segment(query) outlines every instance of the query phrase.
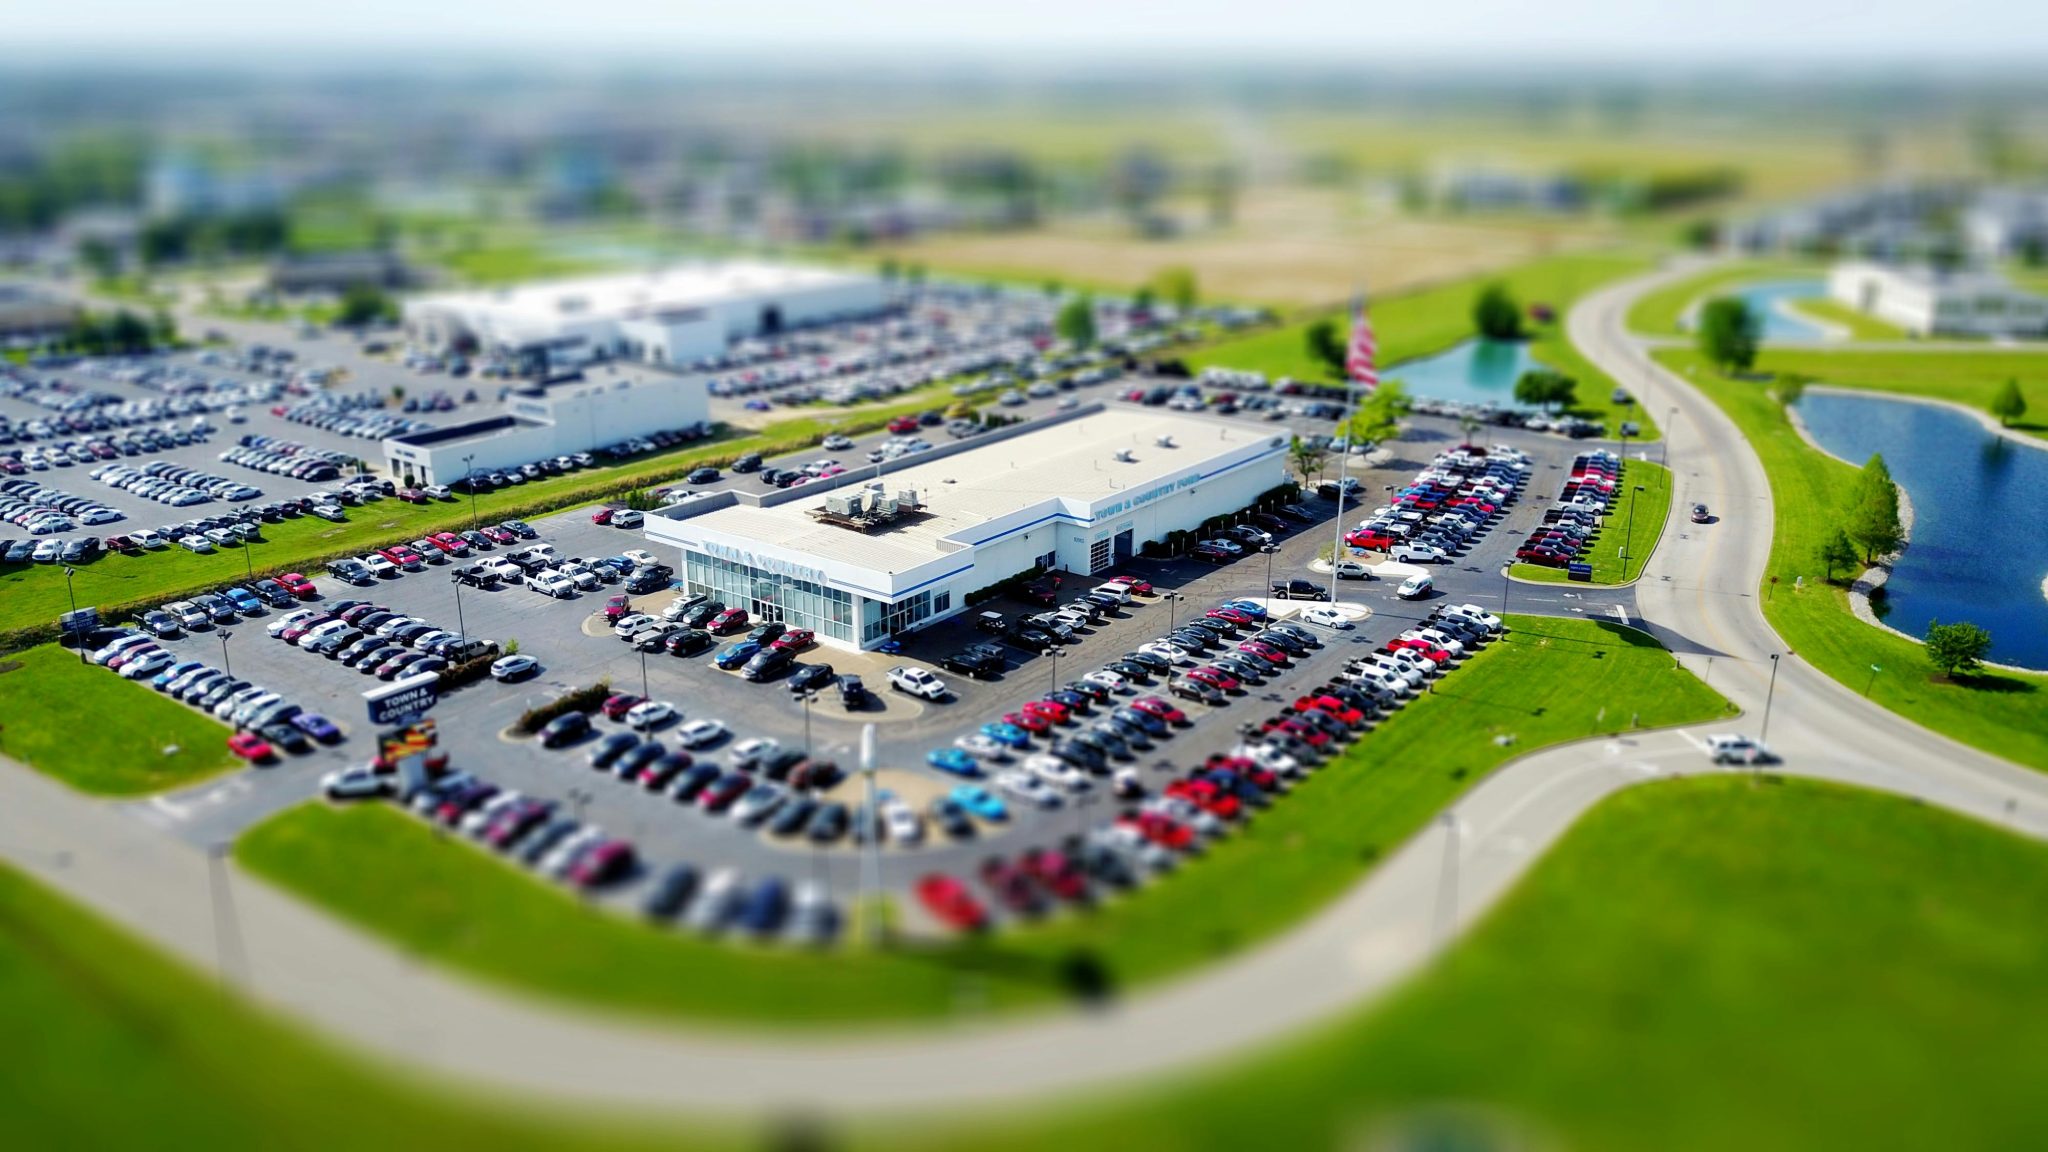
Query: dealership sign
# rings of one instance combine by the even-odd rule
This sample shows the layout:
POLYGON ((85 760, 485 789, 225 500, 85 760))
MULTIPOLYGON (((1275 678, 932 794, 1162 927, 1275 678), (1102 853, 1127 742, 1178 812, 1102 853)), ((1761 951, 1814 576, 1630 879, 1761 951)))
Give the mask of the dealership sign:
POLYGON ((367 705, 369 722, 378 726, 410 723, 422 715, 438 701, 438 673, 426 672, 400 678, 385 686, 362 693, 367 705))

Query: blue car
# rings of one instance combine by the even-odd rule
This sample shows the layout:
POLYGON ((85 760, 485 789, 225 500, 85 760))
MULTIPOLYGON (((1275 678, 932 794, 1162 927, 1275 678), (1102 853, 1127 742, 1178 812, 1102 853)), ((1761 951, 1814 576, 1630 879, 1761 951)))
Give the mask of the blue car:
POLYGON ((902 650, 901 642, 891 637, 875 646, 875 651, 885 654, 899 654, 902 650))
POLYGON ((325 717, 311 713, 302 713, 292 718, 291 723, 311 738, 322 743, 332 743, 339 740, 342 734, 339 728, 325 717))
POLYGON ((1003 721, 992 721, 981 726, 980 733, 999 743, 1011 748, 1022 749, 1028 747, 1030 742, 1029 733, 1020 727, 1003 721))
POLYGON ((949 798, 971 813, 991 821, 1007 820, 1007 810, 1003 802, 983 787, 972 785, 958 785, 948 793, 949 798))
POLYGON ((206 666, 203 661, 186 661, 173 664, 155 676, 150 683, 159 691, 166 689, 170 683, 182 676, 198 671, 206 666))
POLYGON ((761 646, 758 641, 742 640, 729 645, 716 656, 714 661, 717 667, 724 670, 733 670, 739 668, 760 651, 761 646))
POLYGON ((1265 620, 1268 615, 1266 608, 1256 600, 1246 599, 1227 600, 1223 606, 1236 609, 1245 613, 1256 620, 1265 620))
POLYGON ((221 594, 232 603, 236 610, 246 615, 258 614, 264 611, 263 602, 253 593, 240 587, 230 587, 221 594))
POLYGON ((926 759, 931 766, 959 776, 974 776, 979 774, 977 761, 969 754, 958 748, 947 747, 934 749, 928 753, 926 759))

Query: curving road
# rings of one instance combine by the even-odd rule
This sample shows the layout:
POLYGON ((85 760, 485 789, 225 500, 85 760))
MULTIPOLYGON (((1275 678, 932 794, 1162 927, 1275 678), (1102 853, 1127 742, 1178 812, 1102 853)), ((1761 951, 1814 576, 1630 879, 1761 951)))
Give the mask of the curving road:
MULTIPOLYGON (((1502 894, 1586 810, 1612 792, 1657 775, 1708 770, 1692 730, 1554 748, 1516 761, 1480 784, 1448 815, 1310 921, 1249 953, 1098 1012, 822 1037, 674 1028, 536 1002, 432 969, 118 812, 14 765, 0 772, 0 853, 54 886, 272 1005, 368 1053, 529 1096, 719 1113, 844 1113, 964 1105, 1121 1083, 1210 1063, 1323 1021, 1404 980, 1502 894)), ((1674 270, 1617 286, 1584 300, 1569 317, 1570 334, 1587 355, 1635 393, 1668 430, 1678 503, 1706 501, 1721 517, 1705 529, 1672 524, 1635 591, 1641 616, 1683 661, 1749 713, 1741 727, 1755 731, 1771 693, 1770 741, 1785 757, 1787 771, 1891 790, 2048 837, 2048 778, 1951 742, 1871 705, 1788 654, 1780 660, 1773 694, 1770 655, 1781 648, 1754 601, 1770 544, 1771 492, 1757 458, 1714 406, 1652 361, 1622 323, 1631 300, 1680 273, 1674 270)))

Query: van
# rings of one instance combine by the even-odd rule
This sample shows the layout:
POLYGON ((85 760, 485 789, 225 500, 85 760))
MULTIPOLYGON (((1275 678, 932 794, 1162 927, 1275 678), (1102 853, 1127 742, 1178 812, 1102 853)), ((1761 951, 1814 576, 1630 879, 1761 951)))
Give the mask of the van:
POLYGON ((158 549, 167 547, 167 542, 163 536, 155 530, 144 528, 135 531, 129 534, 131 540, 141 547, 149 549, 158 549))
POLYGON ((1398 588, 1397 595, 1403 599, 1414 600, 1424 598, 1432 594, 1434 590, 1432 577, 1423 573, 1408 577, 1398 588))
POLYGON ((1119 606, 1128 605, 1130 598, 1130 588, 1126 585, 1112 582, 1099 585, 1092 589, 1092 594, 1105 595, 1113 598, 1119 606))

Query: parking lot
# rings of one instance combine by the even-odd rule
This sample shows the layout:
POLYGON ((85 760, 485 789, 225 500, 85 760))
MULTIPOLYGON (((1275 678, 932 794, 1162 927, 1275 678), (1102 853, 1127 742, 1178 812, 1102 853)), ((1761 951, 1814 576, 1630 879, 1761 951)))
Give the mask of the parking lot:
MULTIPOLYGON (((762 736, 853 768, 863 723, 876 723, 881 795, 898 797, 919 812, 963 781, 925 763, 926 755, 1232 598, 1265 599, 1270 580, 1328 580, 1310 566, 1334 535, 1331 500, 1304 497, 1311 519, 1277 538, 1274 551, 1216 566, 1189 559, 1135 559, 1126 571, 1156 588, 1079 632, 1060 652, 1039 654, 1006 644, 1004 670, 988 681, 940 672, 952 693, 940 702, 916 701, 888 689, 886 671, 897 664, 929 668, 983 636, 968 612, 907 637, 898 656, 811 648, 798 659, 858 675, 875 690, 881 706, 849 715, 828 688, 806 706, 778 680, 757 684, 711 666, 709 651, 689 657, 638 653, 615 637, 598 614, 618 585, 560 600, 517 585, 459 591, 447 575, 455 565, 431 566, 360 588, 320 575, 312 606, 364 599, 451 631, 518 647, 541 665, 535 678, 507 686, 488 681, 449 693, 432 712, 452 765, 505 788, 548 799, 634 844, 645 867, 608 898, 624 903, 639 899, 648 881, 675 860, 818 882, 842 905, 856 892, 862 863, 850 837, 819 845, 801 836, 777 837, 588 767, 590 748, 623 724, 599 718, 594 736, 554 751, 506 734, 523 710, 604 678, 615 690, 675 703, 683 721, 715 717, 731 737, 694 755, 724 766, 735 743, 762 736)), ((231 672, 323 710, 344 727, 344 741, 178 795, 136 805, 145 816, 199 842, 220 842, 269 813, 312 795, 323 772, 367 759, 375 750, 358 695, 377 680, 264 635, 265 616, 228 628, 231 672)), ((1240 726, 1264 718, 1425 617, 1432 605, 1396 599, 1394 580, 1342 581, 1339 599, 1371 614, 1350 630, 1336 631, 1277 675, 1216 706, 1174 699, 1189 720, 1110 766, 1132 769, 1148 793, 1241 741, 1240 726)), ((1105 774, 1048 809, 1005 795, 1005 820, 976 819, 972 837, 950 837, 929 823, 919 845, 888 843, 879 851, 882 883, 900 891, 932 871, 971 875, 986 857, 1054 843, 1112 820, 1120 809, 1105 774)), ((1467 554, 1435 567, 1436 603, 1480 601, 1496 611, 1505 586, 1498 575, 1519 535, 1538 519, 1541 500, 1526 498, 1509 509, 1467 554)), ((541 538, 563 556, 610 556, 645 543, 635 532, 593 524, 587 511, 534 521, 541 538)), ((1535 496, 1571 456, 1571 445, 1553 438, 1528 437, 1535 496)), ((1605 610, 1604 601, 1567 589, 1517 589, 1517 605, 1542 598, 1550 611, 1605 610)), ((1418 461, 1400 459, 1358 473, 1360 499, 1408 481, 1418 461)), ((223 647, 216 629, 169 642, 180 659, 218 661, 223 647)), ((1456 437, 1422 419, 1400 452, 1425 459, 1456 437)), ((857 807, 865 797, 857 776, 837 784, 821 799, 857 807)), ((1001 598, 979 608, 1020 616, 1041 606, 1001 598)), ((636 598, 635 607, 658 611, 673 591, 636 598)), ((1163 677, 1121 696, 1165 695, 1163 677)), ((1347 527, 1363 513, 1346 504, 1347 527)), ((1094 581, 1069 576, 1074 590, 1094 581)))

